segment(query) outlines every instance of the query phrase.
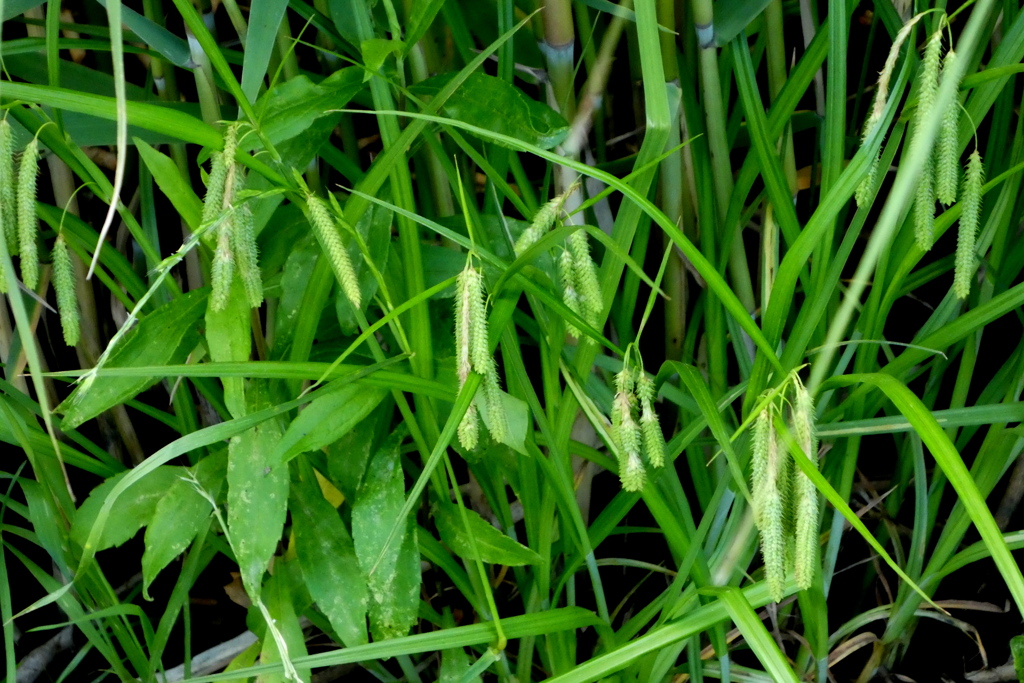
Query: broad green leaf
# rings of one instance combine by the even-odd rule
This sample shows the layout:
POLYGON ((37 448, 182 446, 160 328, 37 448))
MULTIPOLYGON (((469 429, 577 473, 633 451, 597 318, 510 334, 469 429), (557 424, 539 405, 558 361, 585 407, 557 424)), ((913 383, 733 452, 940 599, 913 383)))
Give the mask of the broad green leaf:
MULTIPOLYGON (((234 671, 250 667, 254 665, 262 649, 262 645, 259 640, 255 640, 252 644, 235 657, 224 669, 224 673, 228 673, 234 671)), ((239 679, 229 679, 221 682, 224 683, 249 683, 250 679, 247 677, 239 679)))
POLYGON ((68 567, 66 556, 68 548, 66 542, 65 522, 59 518, 52 499, 39 482, 30 479, 22 478, 20 483, 29 511, 29 518, 31 522, 40 546, 45 549, 55 563, 64 570, 68 567))
MULTIPOLYGON (((140 320, 111 354, 105 366, 111 368, 182 363, 198 342, 197 324, 206 307, 208 289, 201 289, 186 294, 166 304, 140 320)), ((92 376, 82 382, 56 410, 64 415, 63 425, 67 428, 74 428, 110 408, 131 398, 159 381, 157 377, 114 377, 92 376)))
POLYGON ((156 505, 145 535, 145 550, 142 557, 143 589, 145 594, 155 578, 171 561, 182 553, 192 541, 211 512, 210 502, 196 489, 196 483, 216 501, 224 482, 227 465, 227 451, 223 449, 202 459, 192 470, 195 484, 184 471, 176 478, 156 505))
MULTIPOLYGON (((280 652, 277 641, 267 628, 262 639, 263 645, 259 662, 266 664, 303 657, 307 654, 303 632, 294 608, 291 581, 293 574, 286 565, 295 561, 291 559, 288 563, 282 562, 268 581, 263 596, 264 603, 271 618, 284 643, 287 652, 280 652)), ((257 676, 257 683, 285 683, 290 680, 282 673, 270 673, 257 676)), ((310 683, 310 669, 296 668, 301 683, 310 683)))
POLYGON ((392 576, 381 599, 371 600, 369 613, 371 630, 375 641, 405 637, 418 621, 419 599, 422 579, 420 556, 415 525, 411 525, 399 549, 392 576))
MULTIPOLYGON (((521 90, 501 79, 477 72, 466 77, 464 84, 449 97, 442 107, 442 113, 450 118, 545 149, 551 149, 563 141, 568 132, 568 122, 548 106, 525 95, 521 90)), ((453 74, 443 74, 426 80, 412 87, 412 92, 422 98, 435 96, 453 78, 453 74)), ((496 144, 506 147, 501 140, 491 139, 496 144)))
POLYGON ((726 45, 752 22, 757 19, 771 0, 716 0, 714 7, 714 40, 716 45, 721 47, 726 45))
POLYGON ((253 0, 250 7, 247 36, 244 53, 241 88, 250 103, 254 102, 264 79, 273 52, 277 45, 277 37, 287 6, 287 0, 253 0))
MULTIPOLYGON (((439 683, 462 683, 464 674, 465 676, 470 668, 470 663, 469 658, 463 648, 451 648, 453 649, 444 650, 441 655, 441 664, 439 674, 439 683)), ((478 675, 470 679, 471 683, 478 683, 482 680, 478 675)))
MULTIPOLYGON (((466 262, 466 257, 464 253, 442 246, 425 244, 421 249, 425 284, 429 288, 458 275, 464 269, 466 262)), ((454 296, 455 288, 451 287, 433 296, 434 299, 446 298, 450 299, 454 296)))
MULTIPOLYGON (((504 408, 508 428, 503 443, 519 453, 526 456, 525 438, 527 430, 530 426, 529 411, 525 402, 502 391, 501 396, 504 403, 504 408)), ((475 398, 478 406, 478 412, 488 430, 490 431, 490 420, 486 394, 482 391, 478 391, 475 398)))
POLYGON ((135 143, 141 157, 146 164, 158 186, 171 202, 175 209, 190 228, 194 230, 200 226, 203 208, 202 202, 192 189, 191 185, 182 176, 177 166, 171 158, 156 150, 139 138, 135 138, 135 143))
POLYGON ((412 4, 409 14, 408 25, 404 37, 407 54, 423 37, 443 5, 445 0, 420 0, 412 4))
POLYGON ((375 410, 346 434, 326 447, 328 471, 331 479, 338 487, 347 500, 354 501, 363 482, 363 478, 370 459, 386 435, 391 422, 394 406, 392 401, 384 399, 375 410))
POLYGON ((4 4, 3 13, 0 19, 5 22, 27 11, 43 4, 44 0, 5 0, 4 4))
POLYGON ((488 563, 509 566, 519 566, 540 564, 543 560, 536 552, 502 533, 487 522, 476 511, 465 509, 468 530, 463 522, 462 515, 457 507, 451 504, 441 504, 436 509, 434 515, 436 524, 442 540, 459 556, 468 560, 480 560, 488 563), (472 552, 474 543, 479 554, 472 552), (473 544, 469 539, 473 536, 473 544))
MULTIPOLYGON (((120 545, 132 538, 143 526, 149 523, 159 502, 179 477, 186 473, 182 467, 161 466, 129 488, 124 495, 118 497, 111 509, 111 514, 95 549, 97 551, 120 545)), ((85 546, 89 533, 108 494, 129 472, 123 472, 107 480, 92 490, 89 496, 76 513, 72 524, 71 537, 79 546, 85 546)))
POLYGON ((327 617, 333 629, 346 647, 367 643, 366 615, 369 597, 367 586, 358 562, 352 540, 338 513, 324 498, 317 482, 313 480, 294 481, 291 491, 291 509, 296 551, 307 589, 319 608, 327 617))
POLYGON ((364 82, 368 81, 379 71, 387 57, 393 54, 402 52, 406 45, 400 40, 392 40, 381 38, 373 38, 361 42, 361 50, 366 70, 363 77, 364 82))
POLYGON ((331 17, 339 34, 352 45, 358 47, 359 43, 358 33, 353 14, 350 0, 328 0, 328 5, 331 17))
POLYGON ((392 543, 378 562, 380 551, 385 545, 390 529, 397 521, 401 523, 404 537, 408 529, 408 522, 397 519, 405 501, 404 492, 404 479, 399 457, 400 433, 391 435, 375 453, 368 466, 364 481, 353 504, 352 517, 352 532, 356 552, 361 567, 368 577, 368 585, 374 600, 381 600, 386 592, 389 578, 393 576, 398 553, 398 543, 392 543))
POLYGON ((388 392, 385 388, 366 385, 360 382, 346 384, 341 388, 317 399, 307 406, 289 426, 275 451, 275 462, 285 463, 299 453, 316 450, 336 441, 364 419, 381 401, 388 392))
MULTIPOLYGON (((336 72, 316 85, 308 77, 301 75, 278 84, 259 98, 255 108, 261 113, 260 128, 272 144, 276 146, 303 133, 319 118, 332 115, 332 110, 343 108, 362 87, 362 69, 351 67, 336 72)), ((242 146, 259 144, 253 137, 243 142, 242 146)))
POLYGON ((279 348, 287 348, 293 338, 300 310, 309 280, 309 275, 313 270, 322 251, 318 244, 308 232, 296 242, 288 255, 281 274, 280 286, 281 292, 275 322, 275 350, 279 348))
POLYGON ((277 445, 281 438, 281 430, 276 420, 270 419, 230 439, 227 475, 228 487, 228 524, 231 536, 231 543, 240 568, 244 586, 252 599, 259 596, 263 575, 281 537, 286 514, 289 485, 288 469, 275 455, 277 445))
POLYGON ((400 462, 399 449, 404 429, 391 435, 370 461, 364 483, 353 506, 352 515, 352 528, 355 550, 370 592, 370 611, 371 629, 375 640, 405 635, 417 620, 420 577, 419 551, 414 526, 402 514, 405 501, 404 477, 400 462), (391 528, 399 525, 401 542, 388 543, 391 528))
MULTIPOLYGON (((250 357, 252 346, 250 327, 250 308, 240 276, 236 271, 233 276, 227 304, 222 311, 216 311, 208 305, 205 318, 207 342, 211 359, 216 362, 247 361, 250 357)), ((245 412, 244 378, 224 376, 221 380, 224 387, 224 401, 232 417, 242 417, 245 412)))

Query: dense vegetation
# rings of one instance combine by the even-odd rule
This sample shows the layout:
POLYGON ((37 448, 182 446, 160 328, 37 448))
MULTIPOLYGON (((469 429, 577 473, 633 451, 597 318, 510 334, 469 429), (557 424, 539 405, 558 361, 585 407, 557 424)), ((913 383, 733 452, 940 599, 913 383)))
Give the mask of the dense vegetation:
POLYGON ((1024 580, 1015 553, 1024 546, 1023 317, 1024 120, 1020 117, 1024 14, 1014 0, 959 3, 827 0, 251 0, 72 3, 0 0, 3 21, 0 144, 0 438, 3 442, 0 589, 7 680, 386 681, 845 681, 1024 680, 1024 580))

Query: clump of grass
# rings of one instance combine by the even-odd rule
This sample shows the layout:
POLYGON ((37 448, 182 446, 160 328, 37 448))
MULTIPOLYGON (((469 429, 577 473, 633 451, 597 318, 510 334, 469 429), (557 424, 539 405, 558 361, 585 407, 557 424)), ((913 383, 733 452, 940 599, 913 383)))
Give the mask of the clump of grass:
MULTIPOLYGON (((1021 127, 1010 77, 1024 47, 996 34, 998 3, 978 0, 951 11, 927 2, 901 26, 832 21, 792 45, 801 21, 777 2, 732 37, 710 1, 623 3, 514 3, 346 1, 342 15, 292 2, 276 24, 231 0, 205 8, 154 0, 131 22, 146 60, 130 71, 132 100, 125 110, 118 3, 110 3, 111 43, 63 15, 85 38, 71 48, 114 53, 115 100, 75 91, 84 82, 109 82, 105 57, 76 59, 58 31, 10 21, 1 50, 46 48, 49 79, 40 79, 15 55, 3 55, 5 116, 0 121, 0 243, 1 291, 22 275, 27 286, 0 305, 0 438, 26 458, 7 458, 0 582, 0 620, 23 628, 22 608, 48 595, 82 628, 69 672, 105 670, 121 681, 172 678, 167 635, 184 630, 194 650, 233 635, 204 631, 182 601, 226 562, 236 564, 253 605, 248 625, 260 639, 219 676, 313 681, 307 666, 352 661, 378 679, 541 681, 711 679, 840 680, 920 672, 911 643, 922 600, 967 598, 945 572, 979 558, 1000 573, 1007 598, 1024 610, 1024 578, 1006 543, 1016 507, 1005 466, 1018 456, 1012 423, 1022 350, 993 370, 987 362, 993 314, 1020 309, 1023 253, 1013 239, 1024 217, 1017 148, 990 137, 1021 127), (173 573, 174 595, 139 612, 134 593, 113 594, 108 568, 142 568, 144 586, 173 573), (901 579, 871 652, 855 649, 858 625, 879 621, 875 596, 889 571, 901 579), (45 311, 47 273, 35 252, 51 242, 52 280, 66 351, 45 311), (865 120, 851 75, 883 59, 865 120), (851 177, 849 134, 872 146, 860 180, 851 177), (46 147, 48 172, 29 202, 19 195, 46 147), (877 534, 877 519, 913 519, 913 535, 877 534), (124 228, 107 244, 90 230, 118 211, 124 228), (761 621, 750 614, 795 589, 807 592, 761 621), (945 251, 951 211, 961 213, 955 259, 945 251), (969 155, 960 147, 963 111, 979 137, 969 155), (94 258, 98 279, 76 279, 74 258, 94 258), (807 102, 820 114, 812 130, 793 124, 807 102), (39 557, 75 583, 58 591, 39 557), (984 175, 1000 197, 983 217, 984 175), (74 501, 62 462, 77 488, 104 483, 74 501), (929 285, 949 279, 959 306, 929 285), (892 491, 862 507, 859 476, 865 491, 892 491), (951 510, 936 541, 935 505, 951 510), (306 659, 308 642, 339 644, 306 659), (822 169, 807 188, 796 168, 822 169), (924 373, 937 391, 912 392, 924 373), (843 206, 856 181, 857 213, 843 206), (531 30, 543 51, 523 50, 531 30), (583 627, 596 634, 566 649, 583 627), (129 117, 140 143, 123 138, 129 117), (909 303, 927 317, 897 315, 909 303), (145 526, 144 544, 125 542, 145 526)), ((39 635, 4 629, 7 661, 17 663, 39 635)))

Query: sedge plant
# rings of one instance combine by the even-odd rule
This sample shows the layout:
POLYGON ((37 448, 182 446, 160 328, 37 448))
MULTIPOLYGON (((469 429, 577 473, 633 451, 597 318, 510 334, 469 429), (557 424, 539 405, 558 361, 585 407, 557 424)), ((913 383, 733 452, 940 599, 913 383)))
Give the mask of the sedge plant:
POLYGON ((967 660, 986 670, 1009 658, 1024 606, 1020 423, 1024 349, 1021 340, 1024 129, 1014 77, 1024 56, 1024 11, 989 0, 907 7, 821 2, 411 0, 246 4, 149 0, 134 10, 107 2, 104 29, 92 9, 6 7, 0 83, 0 441, 4 441, 0 599, 7 681, 40 671, 55 679, 323 681, 343 673, 389 681, 814 681, 957 677, 967 660), (70 654, 46 657, 51 627, 69 628, 70 654), (952 636, 938 655, 924 618, 952 636), (982 656, 961 633, 986 633, 982 656))

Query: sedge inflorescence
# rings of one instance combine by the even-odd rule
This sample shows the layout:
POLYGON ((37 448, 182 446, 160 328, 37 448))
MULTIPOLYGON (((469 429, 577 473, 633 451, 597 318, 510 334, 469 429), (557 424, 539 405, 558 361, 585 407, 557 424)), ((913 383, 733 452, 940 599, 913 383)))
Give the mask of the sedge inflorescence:
POLYGON ((493 440, 497 442, 505 442, 508 436, 508 424, 503 393, 501 389, 495 360, 490 350, 483 276, 479 269, 474 266, 470 255, 465 266, 457 278, 455 300, 455 333, 456 367, 460 392, 473 372, 481 376, 481 392, 476 395, 463 417, 458 428, 459 443, 467 450, 474 450, 479 443, 479 425, 481 408, 486 411, 486 424, 493 440), (485 405, 480 406, 481 394, 485 405))
POLYGON ((212 295, 210 299, 212 310, 223 310, 228 304, 232 282, 236 271, 241 279, 249 306, 255 309, 263 303, 263 284, 258 262, 258 253, 252 212, 243 194, 246 180, 243 168, 236 160, 241 124, 233 123, 226 127, 222 151, 213 153, 201 224, 215 228, 215 246, 211 272, 212 295))
MULTIPOLYGON (((561 246, 556 261, 559 282, 562 289, 562 299, 567 308, 593 328, 599 325, 603 303, 596 265, 592 256, 587 233, 581 228, 569 234, 561 246)), ((561 194, 540 207, 531 223, 520 235, 513 246, 517 257, 521 256, 561 221, 562 209, 569 196, 580 189, 580 182, 575 182, 561 194)), ((579 328, 571 319, 566 321, 568 336, 578 340, 582 334, 579 328)))
MULTIPOLYGON (((0 223, 9 254, 20 255, 21 280, 28 289, 34 290, 39 283, 38 237, 39 233, 36 205, 39 149, 38 138, 34 136, 20 155, 20 161, 16 165, 12 126, 5 116, 0 122, 0 223)), ((7 287, 5 278, 0 277, 0 292, 6 293, 7 287)))
POLYGON ((622 370, 616 374, 614 382, 616 391, 611 408, 611 436, 617 455, 620 482, 624 490, 634 492, 642 490, 647 480, 647 474, 644 458, 652 468, 662 468, 665 462, 664 438, 654 404, 656 393, 655 382, 644 372, 643 365, 633 347, 629 348, 624 358, 622 370))
MULTIPOLYGON (((948 206, 960 199, 961 207, 953 291, 958 298, 964 299, 969 295, 971 282, 976 268, 975 241, 980 215, 984 168, 977 147, 970 155, 961 183, 959 135, 960 115, 962 106, 958 95, 940 110, 937 106, 937 96, 940 86, 951 79, 958 90, 963 74, 956 51, 951 47, 943 56, 943 35, 949 24, 947 17, 943 16, 934 32, 927 37, 921 61, 916 74, 916 106, 912 116, 911 146, 920 137, 924 122, 937 119, 941 121, 938 138, 927 155, 913 199, 913 218, 915 242, 922 251, 929 251, 934 243, 936 201, 948 206)), ((897 35, 879 79, 872 108, 864 127, 862 143, 881 125, 884 111, 888 98, 889 84, 894 73, 900 49, 914 27, 926 14, 920 13, 907 22, 897 35)), ((877 179, 878 154, 855 192, 858 207, 867 207, 872 199, 877 179)))
POLYGON ((793 457, 807 457, 812 468, 818 468, 815 411, 812 398, 795 372, 774 396, 768 391, 764 396, 768 401, 755 418, 752 431, 751 477, 754 519, 760 534, 765 577, 773 600, 779 601, 784 597, 787 571, 792 571, 796 585, 803 590, 811 586, 817 565, 819 514, 818 492, 812 481, 786 452, 790 450, 777 429, 779 421, 787 418, 788 433, 796 445, 793 457))

